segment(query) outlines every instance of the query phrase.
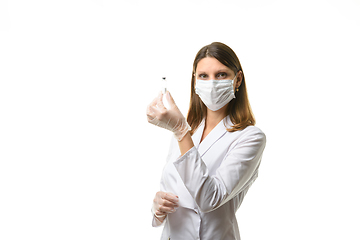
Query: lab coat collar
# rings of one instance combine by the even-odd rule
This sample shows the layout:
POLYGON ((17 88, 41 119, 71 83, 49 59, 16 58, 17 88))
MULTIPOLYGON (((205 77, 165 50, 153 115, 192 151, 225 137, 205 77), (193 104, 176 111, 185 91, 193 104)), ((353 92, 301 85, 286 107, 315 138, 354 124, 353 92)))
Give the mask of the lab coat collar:
POLYGON ((205 119, 202 121, 193 137, 194 144, 198 150, 200 154, 200 156, 202 156, 210 149, 212 145, 227 133, 227 127, 230 127, 230 123, 231 123, 229 116, 226 116, 225 118, 220 121, 210 133, 206 136, 204 140, 200 143, 201 137, 202 137, 205 125, 205 119))

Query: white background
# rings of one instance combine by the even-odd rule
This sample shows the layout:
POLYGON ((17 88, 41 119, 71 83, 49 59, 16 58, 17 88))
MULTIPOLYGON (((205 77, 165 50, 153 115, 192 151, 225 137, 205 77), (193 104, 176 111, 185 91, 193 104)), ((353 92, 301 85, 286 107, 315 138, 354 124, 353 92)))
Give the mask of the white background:
POLYGON ((355 0, 259 1, 207 1, 203 0, 163 1, 130 0, 126 1, 94 0, 32 1, 0 0, 0 239, 159 239, 162 228, 152 228, 150 208, 159 183, 171 133, 146 123, 145 108, 160 90, 162 76, 167 76, 169 89, 183 113, 187 113, 193 59, 200 48, 216 40, 228 44, 237 54, 244 69, 250 101, 259 127, 268 137, 258 180, 252 187, 237 214, 243 240, 272 239, 359 239, 359 132, 360 2, 355 0))

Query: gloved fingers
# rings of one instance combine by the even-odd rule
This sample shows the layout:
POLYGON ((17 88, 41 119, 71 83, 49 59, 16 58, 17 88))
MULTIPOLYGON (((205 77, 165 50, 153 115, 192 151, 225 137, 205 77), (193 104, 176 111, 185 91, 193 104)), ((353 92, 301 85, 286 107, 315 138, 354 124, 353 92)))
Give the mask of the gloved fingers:
POLYGON ((170 92, 168 90, 165 94, 165 96, 167 100, 171 107, 172 106, 176 106, 176 104, 170 92))
POLYGON ((170 130, 172 125, 173 120, 174 122, 173 117, 169 111, 163 106, 160 105, 162 104, 161 102, 159 106, 159 102, 158 101, 158 105, 155 107, 151 105, 149 108, 150 113, 151 111, 150 117, 155 120, 157 121, 157 125, 170 130))
POLYGON ((165 214, 172 213, 176 211, 175 207, 168 207, 163 205, 159 205, 159 209, 156 212, 157 215, 163 215, 165 212, 165 214), (158 214, 157 212, 159 211, 160 213, 158 214))
POLYGON ((181 139, 186 134, 180 130, 184 129, 183 125, 187 123, 184 117, 176 105, 170 93, 168 92, 166 93, 167 101, 170 105, 169 109, 166 108, 162 100, 164 95, 161 93, 154 99, 152 103, 148 106, 147 113, 148 122, 155 125, 166 129, 172 131, 175 135, 177 139, 181 139))
POLYGON ((166 108, 165 111, 160 109, 156 106, 155 107, 151 105, 150 104, 149 109, 150 115, 149 115, 152 119, 156 119, 161 122, 164 118, 164 113, 165 115, 166 108))
POLYGON ((164 114, 167 110, 164 105, 162 100, 163 96, 164 95, 160 92, 159 94, 153 101, 149 106, 151 110, 151 111, 155 113, 155 115, 164 114))
POLYGON ((175 203, 164 199, 162 200, 160 205, 166 207, 172 208, 176 208, 179 207, 178 203, 175 203))
POLYGON ((178 201, 179 203, 179 200, 177 196, 173 194, 168 192, 163 192, 165 193, 161 195, 162 199, 169 201, 176 204, 178 201))
POLYGON ((154 200, 154 204, 163 205, 165 206, 176 207, 178 206, 179 199, 176 195, 172 194, 173 193, 159 191, 159 192, 156 193, 154 200))
POLYGON ((178 203, 178 197, 175 195, 171 193, 159 191, 159 192, 156 193, 153 203, 153 207, 154 211, 158 216, 167 215, 168 213, 172 213, 175 212, 177 207, 179 207, 178 203))
POLYGON ((152 106, 150 105, 148 105, 146 113, 148 121, 149 122, 150 122, 156 118, 154 111, 152 110, 152 106))
POLYGON ((159 100, 161 100, 161 98, 160 98, 162 94, 161 91, 158 96, 153 99, 153 101, 147 106, 152 106, 153 108, 157 108, 159 105, 159 100))
POLYGON ((162 102, 162 100, 160 104, 159 102, 162 98, 162 93, 161 93, 148 105, 147 110, 147 114, 148 120, 149 122, 155 119, 157 115, 159 115, 160 112, 159 109, 164 109, 162 102))
POLYGON ((176 207, 174 206, 167 206, 160 204, 155 204, 153 208, 154 209, 154 213, 159 216, 163 215, 167 215, 168 213, 172 213, 176 211, 176 207))
POLYGON ((154 108, 157 104, 159 97, 159 95, 155 98, 154 99, 149 105, 150 106, 154 106, 154 108))
MULTIPOLYGON (((165 201, 161 201, 157 203, 155 203, 155 210, 159 211, 160 212, 167 213, 165 214, 175 212, 176 208, 179 207, 178 205, 166 200, 165 201)), ((160 213, 157 215, 161 215, 161 213, 160 213)))
POLYGON ((158 100, 156 106, 162 111, 166 110, 166 109, 162 100, 163 98, 163 94, 161 91, 158 96, 158 100))

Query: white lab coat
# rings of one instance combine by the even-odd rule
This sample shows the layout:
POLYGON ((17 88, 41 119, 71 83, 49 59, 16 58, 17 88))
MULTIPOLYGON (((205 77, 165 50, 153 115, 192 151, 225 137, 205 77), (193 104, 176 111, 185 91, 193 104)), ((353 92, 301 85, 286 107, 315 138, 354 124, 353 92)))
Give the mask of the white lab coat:
POLYGON ((176 140, 172 141, 166 164, 163 170, 160 186, 161 191, 173 193, 179 197, 179 207, 176 212, 168 215, 163 224, 153 218, 153 227, 164 225, 161 240, 169 239, 176 240, 190 240, 194 239, 209 240, 239 240, 240 236, 235 213, 240 206, 249 188, 258 176, 258 170, 266 140, 264 133, 258 128, 254 126, 249 126, 243 130, 232 132, 226 130, 231 124, 229 117, 225 117, 206 137, 200 144, 200 140, 204 129, 204 120, 192 137, 195 146, 182 156, 176 140))

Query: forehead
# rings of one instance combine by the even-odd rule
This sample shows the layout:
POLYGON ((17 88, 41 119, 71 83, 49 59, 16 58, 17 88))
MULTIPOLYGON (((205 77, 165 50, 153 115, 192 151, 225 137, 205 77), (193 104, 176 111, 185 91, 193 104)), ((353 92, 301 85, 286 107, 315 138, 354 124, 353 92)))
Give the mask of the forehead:
POLYGON ((202 59, 198 62, 196 71, 199 72, 215 72, 221 70, 231 70, 231 69, 224 65, 215 58, 211 57, 207 57, 202 59))

